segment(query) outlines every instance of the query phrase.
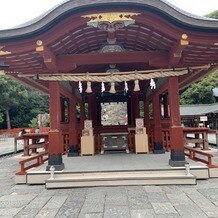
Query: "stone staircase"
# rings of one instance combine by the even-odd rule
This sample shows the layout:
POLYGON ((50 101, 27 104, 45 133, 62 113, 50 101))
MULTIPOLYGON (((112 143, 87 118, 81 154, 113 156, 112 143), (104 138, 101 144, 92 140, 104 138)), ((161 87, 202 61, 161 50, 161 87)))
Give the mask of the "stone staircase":
POLYGON ((55 175, 53 179, 46 179, 45 184, 47 189, 56 188, 65 188, 82 187, 105 186, 118 186, 141 185, 160 185, 191 184, 196 184, 196 176, 192 175, 186 175, 186 172, 183 170, 174 171, 166 170, 161 171, 157 170, 158 171, 126 171, 102 172, 98 172, 76 173, 72 174, 64 175, 60 177, 55 175))

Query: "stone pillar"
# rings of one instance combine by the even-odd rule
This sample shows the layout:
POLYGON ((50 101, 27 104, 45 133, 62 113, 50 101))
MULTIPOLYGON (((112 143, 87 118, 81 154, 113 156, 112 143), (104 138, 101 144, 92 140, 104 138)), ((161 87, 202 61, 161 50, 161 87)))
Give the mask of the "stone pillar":
POLYGON ((45 170, 50 170, 50 166, 54 166, 55 170, 63 170, 64 168, 64 164, 62 160, 63 144, 62 133, 60 128, 61 114, 60 93, 60 87, 59 82, 54 81, 50 81, 49 84, 50 105, 50 121, 49 142, 49 156, 48 165, 45 170))
POLYGON ((164 153, 165 152, 163 147, 162 136, 161 119, 161 113, 160 98, 155 89, 153 96, 153 110, 154 128, 154 151, 152 151, 156 154, 164 153))
POLYGON ((178 77, 169 77, 168 80, 168 88, 170 113, 170 138, 171 152, 171 156, 169 162, 170 165, 175 167, 180 166, 184 166, 185 162, 184 147, 183 133, 183 129, 181 125, 180 115, 179 100, 179 90, 178 77))

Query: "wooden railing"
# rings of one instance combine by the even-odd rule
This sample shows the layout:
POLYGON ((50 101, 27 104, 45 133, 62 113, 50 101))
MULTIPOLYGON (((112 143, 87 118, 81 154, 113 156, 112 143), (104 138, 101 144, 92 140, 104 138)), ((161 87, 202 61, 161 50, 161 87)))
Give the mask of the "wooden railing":
POLYGON ((131 132, 129 132, 128 135, 128 147, 130 152, 135 152, 135 133, 131 132))
POLYGON ((24 160, 19 161, 20 167, 20 171, 15 174, 17 175, 25 175, 27 170, 32 168, 35 167, 42 165, 44 162, 48 160, 48 152, 43 152, 39 154, 38 154, 35 156, 33 156, 24 160), (33 163, 31 163, 29 162, 33 162, 31 161, 37 161, 33 163), (25 165, 28 164, 27 166, 25 165))
POLYGON ((66 154, 68 152, 69 144, 69 133, 62 133, 63 147, 63 154, 66 154))
POLYGON ((163 146, 165 151, 170 151, 170 134, 169 130, 163 130, 162 133, 162 138, 163 146))
POLYGON ((212 165, 212 161, 213 155, 194 148, 188 146, 184 146, 184 151, 185 155, 189 157, 190 159, 202 162, 206 164, 210 167, 214 167, 214 165, 212 165), (199 156, 196 156, 197 155, 199 156))

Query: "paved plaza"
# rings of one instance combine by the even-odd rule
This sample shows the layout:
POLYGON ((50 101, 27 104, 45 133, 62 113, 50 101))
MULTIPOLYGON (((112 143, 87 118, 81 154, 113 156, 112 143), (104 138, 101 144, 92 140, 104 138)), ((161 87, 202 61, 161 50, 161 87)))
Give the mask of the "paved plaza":
MULTIPOLYGON (((134 218, 165 217, 195 217, 199 218, 210 217, 218 217, 218 179, 214 179, 197 181, 197 185, 157 186, 137 186, 105 187, 84 188, 64 189, 46 190, 44 185, 29 186, 27 185, 15 185, 14 178, 15 172, 19 169, 18 162, 21 155, 14 155, 0 158, 0 217, 61 217, 94 217, 117 218, 121 217, 126 218, 130 217, 134 218)), ((13 152, 13 139, 10 139, 6 142, 1 142, 1 154, 9 152, 13 152)), ((18 150, 22 148, 21 143, 18 150)))
POLYGON ((121 217, 126 218, 131 217, 135 218, 162 217, 195 217, 199 218, 210 217, 218 217, 218 179, 214 179, 198 181, 196 185, 186 186, 188 185, 154 186, 138 186, 104 187, 84 188, 64 189, 46 190, 44 185, 29 186, 27 185, 15 185, 14 180, 14 175, 18 168, 18 164, 19 156, 4 157, 0 159, 0 217, 63 217, 92 217, 96 218, 100 217, 111 218, 121 217))

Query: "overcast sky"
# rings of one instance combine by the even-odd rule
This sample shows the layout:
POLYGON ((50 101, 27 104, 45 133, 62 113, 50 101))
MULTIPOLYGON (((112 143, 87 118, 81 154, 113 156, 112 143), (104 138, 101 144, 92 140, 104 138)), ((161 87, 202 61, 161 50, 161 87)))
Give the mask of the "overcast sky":
MULTIPOLYGON (((28 21, 38 16, 48 10, 52 7, 64 1, 62 0, 0 0, 0 6, 1 10, 0 15, 0 29, 6 29, 19 25, 28 21)), ((171 3, 184 10, 193 14, 199 15, 202 16, 211 12, 215 10, 218 10, 218 0, 167 0, 171 3)))

